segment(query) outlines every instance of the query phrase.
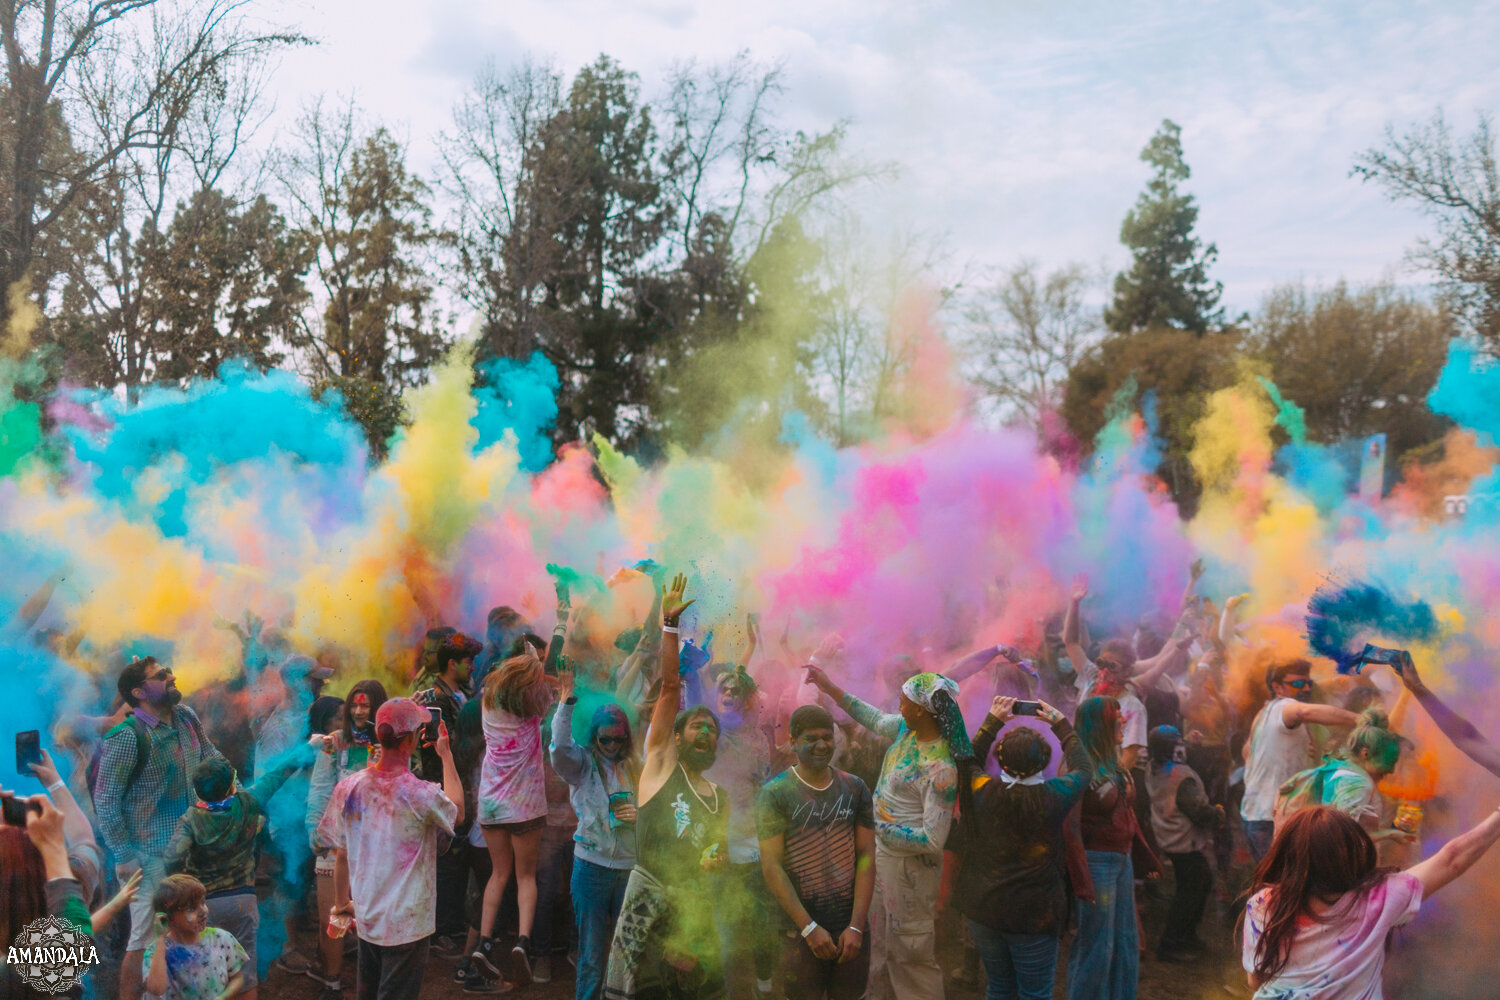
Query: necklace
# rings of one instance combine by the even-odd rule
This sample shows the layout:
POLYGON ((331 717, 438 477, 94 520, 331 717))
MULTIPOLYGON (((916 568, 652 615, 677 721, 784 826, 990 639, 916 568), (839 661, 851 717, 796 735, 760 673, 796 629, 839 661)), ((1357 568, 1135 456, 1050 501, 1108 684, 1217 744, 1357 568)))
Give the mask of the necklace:
POLYGON ((815 786, 802 777, 798 771, 796 765, 792 765, 790 770, 799 781, 807 787, 815 791, 824 791, 831 787, 834 779, 831 773, 828 783, 821 787, 815 786))
POLYGON ((713 807, 709 807, 709 805, 697 791, 687 773, 683 765, 679 760, 679 768, 682 772, 686 784, 705 810, 712 814, 716 815, 719 809, 718 794, 718 789, 714 785, 714 796, 715 802, 713 807))

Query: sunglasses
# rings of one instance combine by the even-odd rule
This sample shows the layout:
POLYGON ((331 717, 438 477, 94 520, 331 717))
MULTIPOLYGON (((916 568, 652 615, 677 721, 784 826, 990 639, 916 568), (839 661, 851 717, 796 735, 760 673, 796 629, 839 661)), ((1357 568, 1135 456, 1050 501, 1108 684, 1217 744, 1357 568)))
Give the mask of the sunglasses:
POLYGON ((628 740, 626 737, 612 736, 599 736, 596 741, 602 746, 615 746, 627 744, 628 740))
POLYGON ((146 681, 163 680, 174 676, 172 668, 162 668, 155 674, 142 679, 146 681))
POLYGON ((1310 687, 1312 683, 1310 679, 1301 679, 1297 680, 1289 680, 1281 682, 1296 690, 1300 691, 1310 687))

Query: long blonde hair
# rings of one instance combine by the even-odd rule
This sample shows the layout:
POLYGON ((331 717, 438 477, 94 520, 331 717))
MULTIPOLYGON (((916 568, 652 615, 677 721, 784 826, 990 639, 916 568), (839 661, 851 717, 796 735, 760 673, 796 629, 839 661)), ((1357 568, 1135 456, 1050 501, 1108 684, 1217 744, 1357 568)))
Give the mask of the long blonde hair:
POLYGON ((522 652, 505 660, 486 677, 484 686, 483 705, 491 709, 499 709, 524 718, 542 716, 555 699, 555 689, 550 678, 546 675, 542 659, 530 644, 523 644, 522 652))

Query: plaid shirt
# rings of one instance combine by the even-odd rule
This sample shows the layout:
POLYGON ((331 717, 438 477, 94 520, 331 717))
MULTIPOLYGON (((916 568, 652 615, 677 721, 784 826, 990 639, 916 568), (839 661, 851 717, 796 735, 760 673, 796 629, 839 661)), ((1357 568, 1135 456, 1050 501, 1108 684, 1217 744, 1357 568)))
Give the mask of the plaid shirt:
POLYGON ((136 718, 146 724, 149 737, 148 759, 133 787, 125 789, 136 760, 137 748, 136 735, 123 729, 106 738, 100 759, 94 799, 99 826, 118 863, 164 857, 179 819, 195 801, 191 775, 203 761, 225 759, 205 735, 200 743, 194 725, 198 718, 187 706, 180 704, 173 709, 171 723, 157 718, 142 707, 135 708, 136 718))

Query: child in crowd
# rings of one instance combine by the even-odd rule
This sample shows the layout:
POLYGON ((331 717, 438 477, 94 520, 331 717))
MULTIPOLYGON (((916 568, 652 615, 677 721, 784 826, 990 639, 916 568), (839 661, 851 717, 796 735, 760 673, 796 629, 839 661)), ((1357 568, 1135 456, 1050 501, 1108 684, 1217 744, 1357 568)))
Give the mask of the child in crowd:
POLYGON ((230 932, 209 925, 209 910, 205 886, 192 876, 178 874, 164 877, 151 898, 156 915, 154 934, 144 953, 143 962, 146 989, 149 994, 171 1000, 224 1000, 239 995, 245 981, 246 952, 230 932))

